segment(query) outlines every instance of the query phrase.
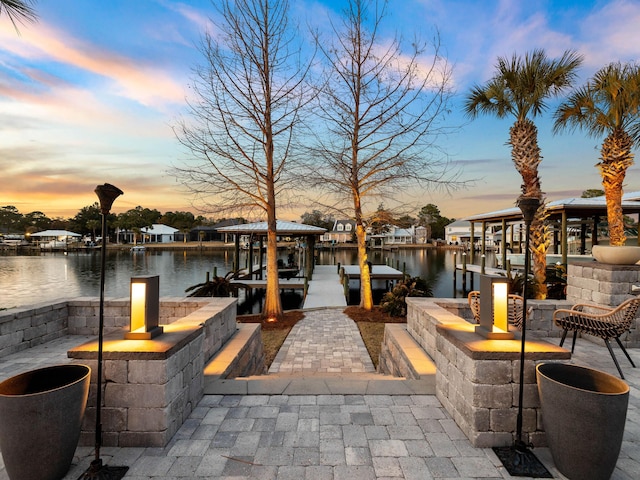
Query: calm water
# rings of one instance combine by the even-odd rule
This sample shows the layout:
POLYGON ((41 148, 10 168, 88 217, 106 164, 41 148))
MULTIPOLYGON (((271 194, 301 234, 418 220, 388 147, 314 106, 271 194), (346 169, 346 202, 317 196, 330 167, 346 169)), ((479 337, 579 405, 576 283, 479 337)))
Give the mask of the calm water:
MULTIPOLYGON (((99 297, 100 273, 100 251, 95 252, 45 253, 35 255, 0 255, 0 308, 9 308, 81 296, 99 297)), ((229 251, 150 251, 134 254, 127 251, 109 252, 106 264, 105 297, 128 297, 131 276, 150 275, 160 275, 161 296, 185 296, 185 289, 205 280, 207 271, 212 273, 217 267, 217 274, 223 276, 233 268, 233 252, 229 251)), ((370 251, 369 258, 375 264, 387 264, 414 276, 421 276, 431 282, 435 297, 454 297, 453 274, 453 252, 449 250, 424 249, 391 251, 370 251)), ((318 264, 357 264, 355 250, 317 251, 318 264)), ((461 284, 458 278, 457 296, 462 296, 461 284)), ((287 252, 282 251, 281 256, 286 262, 287 252)), ((245 265, 245 259, 241 257, 241 265, 245 265)))

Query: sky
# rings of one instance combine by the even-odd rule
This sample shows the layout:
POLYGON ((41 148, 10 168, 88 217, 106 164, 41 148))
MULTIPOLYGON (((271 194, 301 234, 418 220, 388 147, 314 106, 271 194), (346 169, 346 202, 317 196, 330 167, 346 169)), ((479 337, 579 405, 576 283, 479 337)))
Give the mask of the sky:
MULTIPOLYGON (((13 205, 23 214, 38 210, 50 217, 72 218, 82 207, 95 203, 95 185, 111 182, 125 192, 114 204, 112 212, 119 213, 138 206, 166 211, 192 211, 206 216, 170 172, 173 166, 180 165, 186 156, 172 129, 184 114, 194 67, 204 61, 197 44, 215 12, 211 0, 63 0, 53 1, 39 0, 35 6, 39 19, 37 23, 20 25, 18 34, 6 15, 0 18, 0 206, 13 205)), ((390 0, 389 16, 385 19, 385 33, 429 39, 437 27, 443 52, 452 68, 453 104, 446 122, 457 129, 440 143, 468 186, 454 191, 423 191, 410 199, 417 211, 429 202, 438 206, 443 217, 458 218, 514 206, 520 191, 521 179, 512 163, 506 142, 513 118, 497 119, 485 115, 472 120, 463 115, 463 101, 473 85, 486 83, 492 77, 497 57, 508 57, 541 48, 553 59, 570 48, 585 57, 576 85, 582 85, 595 71, 613 61, 640 61, 640 0, 500 0, 390 0)), ((550 201, 579 195, 586 189, 602 187, 596 165, 602 139, 590 138, 581 132, 552 134, 552 111, 557 102, 550 102, 551 109, 536 120, 543 159, 539 170, 544 192, 550 201)), ((339 13, 345 2, 338 0, 292 0, 292 14, 303 18, 302 23, 325 20, 339 13)), ((625 192, 640 191, 640 167, 634 164, 627 173, 625 192)), ((297 210, 280 210, 278 218, 295 221, 314 206, 305 205, 297 210)))

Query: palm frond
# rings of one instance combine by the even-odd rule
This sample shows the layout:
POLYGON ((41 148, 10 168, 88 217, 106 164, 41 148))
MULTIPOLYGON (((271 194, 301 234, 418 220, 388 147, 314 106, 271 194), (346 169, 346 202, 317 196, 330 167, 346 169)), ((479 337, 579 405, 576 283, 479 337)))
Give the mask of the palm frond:
POLYGON ((34 0, 0 0, 0 15, 5 14, 13 24, 14 28, 18 31, 18 23, 22 23, 27 22, 31 23, 37 21, 37 15, 33 6, 35 2, 34 0))
POLYGON ((549 59, 543 49, 538 49, 526 54, 522 57, 514 53, 511 58, 499 57, 496 63, 496 72, 493 78, 483 86, 474 86, 467 98, 464 111, 472 118, 481 113, 494 114, 500 118, 512 114, 519 121, 529 118, 534 118, 544 112, 547 108, 547 100, 558 95, 571 86, 577 75, 577 69, 582 63, 582 56, 572 51, 565 51, 559 59, 549 59))

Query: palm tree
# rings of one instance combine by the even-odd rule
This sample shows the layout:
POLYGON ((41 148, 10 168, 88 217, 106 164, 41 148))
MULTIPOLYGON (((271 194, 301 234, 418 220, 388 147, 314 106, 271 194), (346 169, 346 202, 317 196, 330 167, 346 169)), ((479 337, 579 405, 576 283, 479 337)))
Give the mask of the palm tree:
POLYGON ((574 52, 566 50, 561 58, 556 60, 548 59, 544 50, 537 49, 522 58, 514 54, 510 60, 503 57, 498 58, 495 75, 484 85, 475 85, 466 98, 465 111, 468 116, 475 118, 480 114, 491 114, 501 118, 511 116, 515 117, 515 122, 510 129, 511 158, 523 181, 521 197, 534 197, 540 200, 540 206, 531 225, 531 249, 533 256, 533 272, 536 285, 537 298, 546 299, 545 271, 546 267, 546 253, 549 243, 549 235, 545 220, 547 215, 538 170, 542 158, 537 138, 537 128, 533 120, 547 109, 547 99, 558 96, 564 89, 570 87, 582 62, 582 57, 574 52))
POLYGON ((554 133, 568 128, 574 130, 578 128, 583 130, 592 137, 606 136, 602 144, 600 160, 596 165, 600 171, 606 200, 610 245, 617 246, 624 245, 626 240, 622 207, 623 184, 627 170, 633 163, 632 147, 640 145, 640 66, 636 64, 622 64, 616 61, 601 69, 582 87, 576 90, 558 109, 555 114, 554 133))
POLYGON ((17 22, 21 23, 23 21, 34 22, 37 17, 35 10, 33 8, 34 0, 0 0, 0 15, 6 14, 14 26, 17 32, 17 22))

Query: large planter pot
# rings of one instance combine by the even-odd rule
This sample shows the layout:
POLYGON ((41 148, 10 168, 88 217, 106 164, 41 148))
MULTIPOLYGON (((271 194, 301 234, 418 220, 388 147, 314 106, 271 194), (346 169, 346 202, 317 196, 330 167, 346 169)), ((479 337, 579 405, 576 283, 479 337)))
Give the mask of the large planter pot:
POLYGON ((632 265, 640 261, 640 246, 635 246, 627 245, 621 246, 599 245, 594 245, 592 248, 592 255, 598 262, 607 264, 624 265, 632 265))
POLYGON ((629 394, 629 387, 623 380, 606 373, 594 369, 559 363, 537 364, 537 382, 541 405, 543 425, 545 430, 548 444, 556 466, 561 473, 570 479, 591 480, 609 479, 613 472, 619 455, 625 425, 629 394))
POLYGON ((69 469, 77 446, 88 395, 91 369, 87 365, 70 364, 48 367, 30 371, 10 378, 0 383, 0 447, 8 476, 12 480, 52 480, 62 478, 69 469))

